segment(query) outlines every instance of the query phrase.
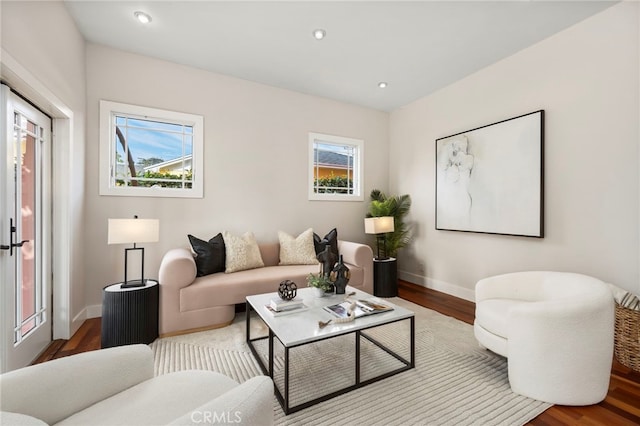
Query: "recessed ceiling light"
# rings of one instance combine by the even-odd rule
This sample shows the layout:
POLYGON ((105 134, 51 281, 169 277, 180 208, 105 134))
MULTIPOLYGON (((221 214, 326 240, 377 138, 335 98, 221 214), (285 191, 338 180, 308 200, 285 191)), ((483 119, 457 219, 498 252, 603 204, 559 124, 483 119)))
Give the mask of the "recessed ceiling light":
POLYGON ((326 31, 323 29, 317 29, 313 31, 313 35, 315 39, 320 40, 322 40, 326 35, 326 31))
POLYGON ((381 88, 385 88, 389 85, 388 84, 387 82, 380 82, 379 84, 378 82, 378 87, 381 88))
POLYGON ((151 16, 148 14, 140 11, 136 11, 135 13, 134 11, 134 15, 141 23, 146 24, 150 23, 152 20, 151 16))

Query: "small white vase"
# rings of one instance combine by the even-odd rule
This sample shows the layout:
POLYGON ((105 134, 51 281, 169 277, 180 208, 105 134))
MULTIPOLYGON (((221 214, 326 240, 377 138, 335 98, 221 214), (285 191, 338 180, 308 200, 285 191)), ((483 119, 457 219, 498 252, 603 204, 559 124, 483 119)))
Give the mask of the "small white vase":
POLYGON ((323 289, 316 287, 314 287, 314 292, 316 297, 324 297, 325 295, 325 291, 323 289))

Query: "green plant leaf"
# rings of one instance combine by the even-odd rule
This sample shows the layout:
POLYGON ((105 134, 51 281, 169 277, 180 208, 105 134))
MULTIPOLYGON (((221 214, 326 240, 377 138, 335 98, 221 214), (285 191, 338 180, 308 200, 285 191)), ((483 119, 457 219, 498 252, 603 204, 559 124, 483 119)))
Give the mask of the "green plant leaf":
POLYGON ((396 257, 399 249, 407 246, 411 240, 411 229, 403 220, 409 212, 411 207, 411 197, 407 194, 388 197, 378 189, 373 189, 370 195, 371 200, 367 217, 375 217, 390 216, 394 217, 394 232, 386 234, 386 254, 381 246, 381 254, 385 256, 396 257))

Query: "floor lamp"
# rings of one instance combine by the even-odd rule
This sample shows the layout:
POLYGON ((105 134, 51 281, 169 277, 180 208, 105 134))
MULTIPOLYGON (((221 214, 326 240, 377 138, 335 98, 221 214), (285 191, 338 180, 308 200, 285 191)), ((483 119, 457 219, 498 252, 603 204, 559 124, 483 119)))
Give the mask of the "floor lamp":
POLYGON ((386 216, 380 217, 365 218, 365 233, 370 234, 376 234, 377 252, 376 260, 384 260, 388 259, 386 245, 386 234, 394 231, 394 217, 390 216, 386 216), (380 240, 382 240, 384 257, 380 257, 380 240))
POLYGON ((139 243, 152 242, 159 241, 159 219, 140 219, 136 216, 132 219, 108 219, 108 244, 133 244, 133 248, 125 248, 124 280, 120 288, 139 287, 145 286, 144 271, 144 248, 135 246, 139 243), (139 280, 128 280, 128 256, 131 251, 141 251, 141 276, 139 280))

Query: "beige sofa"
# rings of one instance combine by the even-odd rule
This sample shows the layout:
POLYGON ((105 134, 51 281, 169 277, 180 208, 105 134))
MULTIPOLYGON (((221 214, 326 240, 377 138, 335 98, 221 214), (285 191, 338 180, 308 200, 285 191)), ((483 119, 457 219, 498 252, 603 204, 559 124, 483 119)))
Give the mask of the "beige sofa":
POLYGON ((74 355, 23 368, 0 375, 0 424, 5 425, 141 425, 179 425, 212 424, 273 425, 273 381, 267 376, 256 376, 240 384, 228 377, 211 371, 193 370, 175 372, 154 377, 153 351, 146 345, 128 345, 74 355))
MULTIPOLYGON (((265 267, 226 274, 222 272, 196 278, 196 265, 191 250, 184 248, 178 248, 168 251, 162 259, 159 272, 160 295, 159 326, 160 334, 165 336, 227 325, 235 318, 235 304, 245 303, 246 296, 276 291, 280 282, 291 279, 299 287, 306 287, 306 278, 309 273, 317 273, 320 265, 279 265, 279 242, 258 244, 265 267)), ((368 245, 338 240, 338 249, 351 273, 349 285, 369 293, 373 293, 373 251, 368 245)))

